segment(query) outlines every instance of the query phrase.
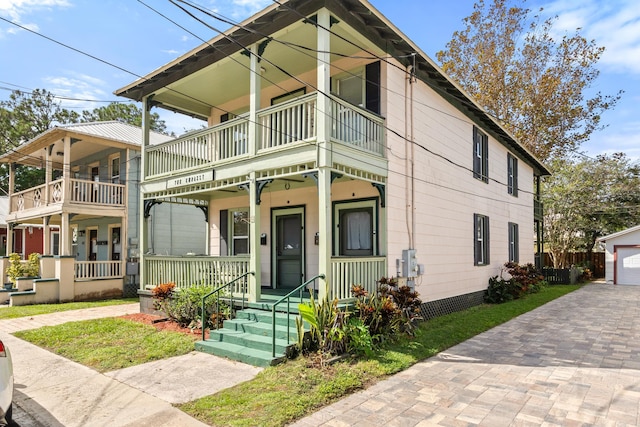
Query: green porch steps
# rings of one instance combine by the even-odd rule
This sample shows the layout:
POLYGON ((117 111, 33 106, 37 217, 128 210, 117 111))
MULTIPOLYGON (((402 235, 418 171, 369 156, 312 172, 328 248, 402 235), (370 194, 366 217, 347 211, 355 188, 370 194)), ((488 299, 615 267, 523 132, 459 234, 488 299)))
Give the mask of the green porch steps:
POLYGON ((196 350, 261 367, 270 366, 285 361, 287 350, 297 342, 297 333, 295 321, 297 314, 297 302, 295 309, 296 313, 291 313, 287 320, 287 314, 282 312, 276 312, 276 356, 272 357, 272 313, 270 304, 255 303, 247 309, 236 311, 236 318, 224 321, 223 328, 211 331, 209 339, 195 343, 196 350), (289 340, 287 340, 287 321, 289 325, 289 340))

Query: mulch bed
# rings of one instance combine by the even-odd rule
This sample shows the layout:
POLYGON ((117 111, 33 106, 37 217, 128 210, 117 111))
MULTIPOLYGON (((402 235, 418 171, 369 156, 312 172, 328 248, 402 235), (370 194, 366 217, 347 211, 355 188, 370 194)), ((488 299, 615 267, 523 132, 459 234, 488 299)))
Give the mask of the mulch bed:
MULTIPOLYGON (((131 314, 120 316, 120 318, 153 326, 159 331, 170 331, 183 333, 187 335, 193 335, 194 338, 201 339, 202 333, 201 329, 193 329, 182 327, 175 322, 167 318, 155 315, 140 313, 134 313, 136 314, 131 314)), ((205 338, 208 338, 209 333, 207 329, 205 333, 205 338)))

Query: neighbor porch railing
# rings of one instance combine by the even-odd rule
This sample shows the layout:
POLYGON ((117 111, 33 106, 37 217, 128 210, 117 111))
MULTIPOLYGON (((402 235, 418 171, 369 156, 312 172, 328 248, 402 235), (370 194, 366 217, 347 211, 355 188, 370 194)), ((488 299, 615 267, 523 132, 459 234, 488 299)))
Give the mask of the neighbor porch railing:
POLYGON ((123 272, 122 265, 123 261, 117 260, 119 261, 75 261, 75 279, 78 280, 106 279, 117 278, 123 278, 122 270, 123 272))
MULTIPOLYGON (((190 257, 150 255, 143 256, 145 285, 155 286, 161 284, 171 282, 181 288, 187 288, 193 286, 219 286, 249 272, 249 257, 214 257, 204 256, 190 257)), ((243 292, 242 283, 237 282, 231 291, 239 293, 243 292)))
MULTIPOLYGON (((248 141, 249 119, 246 113, 234 119, 196 132, 187 134, 175 140, 145 148, 146 180, 199 170, 223 161, 248 155, 248 141)), ((317 135, 317 111, 318 93, 311 93, 286 102, 260 110, 257 114, 258 135, 257 150, 259 154, 300 142, 315 142, 317 135)), ((384 156, 384 119, 359 107, 338 99, 331 99, 331 140, 375 155, 384 156)))
POLYGON ((342 300, 352 298, 351 289, 352 285, 362 285, 367 292, 372 293, 377 290, 377 283, 380 278, 385 277, 387 268, 386 257, 365 257, 367 258, 336 257, 331 259, 331 288, 330 299, 336 298, 342 300))
POLYGON ((11 195, 10 212, 17 212, 46 206, 52 204, 64 202, 68 198, 69 202, 88 204, 118 206, 124 206, 124 193, 125 185, 71 178, 67 181, 60 179, 48 183, 48 193, 47 190, 47 184, 37 186, 15 193, 11 195))

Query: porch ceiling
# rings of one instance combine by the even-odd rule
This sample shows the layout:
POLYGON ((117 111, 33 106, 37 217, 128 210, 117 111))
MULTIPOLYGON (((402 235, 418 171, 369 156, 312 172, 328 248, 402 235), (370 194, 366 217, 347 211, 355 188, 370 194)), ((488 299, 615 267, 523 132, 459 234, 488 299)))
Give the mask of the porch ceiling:
MULTIPOLYGON (((248 53, 243 49, 157 90, 152 101, 157 106, 190 114, 204 119, 211 115, 224 114, 224 110, 216 111, 214 107, 223 105, 232 100, 247 96, 247 105, 250 80, 250 58, 248 53)), ((267 39, 263 38, 259 43, 264 43, 260 61, 262 89, 280 85, 285 81, 308 72, 313 77, 301 79, 296 86, 316 85, 314 71, 317 65, 316 58, 317 34, 316 27, 310 23, 303 23, 301 17, 296 23, 272 35, 267 39)), ((355 40, 361 37, 346 24, 338 23, 331 28, 335 35, 331 35, 331 51, 347 56, 357 54, 360 50, 345 40, 355 40)), ((281 94, 291 90, 279 87, 281 94)), ((332 62, 340 56, 332 55, 332 62)), ((237 48, 242 48, 238 43, 237 48)))

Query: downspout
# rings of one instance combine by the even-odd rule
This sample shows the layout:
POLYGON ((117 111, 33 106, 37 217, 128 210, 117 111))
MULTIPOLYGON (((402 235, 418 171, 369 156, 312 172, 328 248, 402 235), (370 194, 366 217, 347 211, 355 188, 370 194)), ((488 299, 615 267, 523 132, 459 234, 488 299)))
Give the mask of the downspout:
POLYGON ((414 161, 415 149, 415 145, 413 139, 414 128, 413 117, 413 98, 414 68, 413 64, 407 67, 407 77, 405 81, 405 154, 406 158, 405 163, 405 197, 408 203, 405 212, 409 245, 409 249, 415 249, 415 244, 414 240, 415 234, 416 220, 415 197, 415 165, 414 161))

